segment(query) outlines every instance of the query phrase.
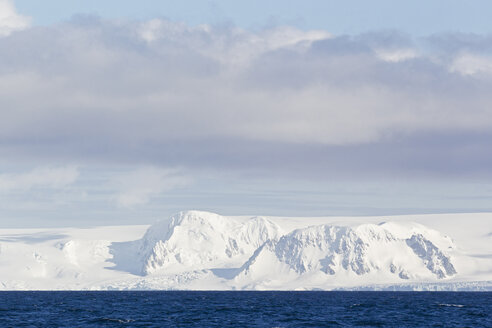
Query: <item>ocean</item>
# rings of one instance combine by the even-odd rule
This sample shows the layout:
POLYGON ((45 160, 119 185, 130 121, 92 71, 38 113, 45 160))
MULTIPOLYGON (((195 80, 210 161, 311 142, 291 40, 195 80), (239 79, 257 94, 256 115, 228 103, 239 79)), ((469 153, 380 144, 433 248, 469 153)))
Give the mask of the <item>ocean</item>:
POLYGON ((226 292, 174 291, 137 291, 73 292, 0 292, 0 327, 492 327, 492 292, 316 292, 278 292, 234 291, 226 292))

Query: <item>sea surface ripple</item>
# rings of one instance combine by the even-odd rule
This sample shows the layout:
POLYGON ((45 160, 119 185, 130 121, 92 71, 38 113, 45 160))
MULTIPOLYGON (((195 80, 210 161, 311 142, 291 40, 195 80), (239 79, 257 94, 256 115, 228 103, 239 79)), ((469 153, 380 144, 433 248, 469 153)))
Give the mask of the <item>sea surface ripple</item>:
POLYGON ((142 291, 109 292, 0 292, 0 327, 7 327, 492 327, 492 293, 488 292, 307 292, 254 292, 142 291))

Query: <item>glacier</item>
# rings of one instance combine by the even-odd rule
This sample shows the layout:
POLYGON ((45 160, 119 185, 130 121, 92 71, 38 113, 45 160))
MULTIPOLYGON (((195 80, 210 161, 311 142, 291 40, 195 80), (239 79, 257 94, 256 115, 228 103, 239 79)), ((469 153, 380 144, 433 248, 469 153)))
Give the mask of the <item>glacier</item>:
POLYGON ((173 289, 196 290, 492 290, 492 213, 415 215, 375 217, 344 217, 306 218, 226 216, 200 211, 184 211, 151 225, 97 227, 86 229, 69 228, 49 229, 0 229, 0 290, 160 290, 173 289))

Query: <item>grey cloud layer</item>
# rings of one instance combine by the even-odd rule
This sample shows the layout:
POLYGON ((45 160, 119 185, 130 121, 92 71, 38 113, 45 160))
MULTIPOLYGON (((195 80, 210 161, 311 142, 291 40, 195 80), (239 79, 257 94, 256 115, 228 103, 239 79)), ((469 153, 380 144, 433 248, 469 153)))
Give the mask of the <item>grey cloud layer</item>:
MULTIPOLYGON (((401 140, 420 149, 416 157, 423 156, 431 149, 423 142, 411 141, 417 136, 441 136, 466 135, 469 141, 478 136, 488 147, 492 125, 492 42, 490 37, 473 35, 440 35, 417 40, 396 32, 377 32, 354 36, 332 36, 322 31, 305 32, 286 27, 250 33, 233 27, 188 26, 160 20, 145 22, 106 22, 93 17, 79 17, 65 24, 49 27, 35 27, 0 39, 0 152, 5 156, 65 156, 69 159, 96 158, 111 161, 135 156, 144 162, 165 162, 176 165, 204 162, 214 166, 226 162, 256 163, 260 166, 276 166, 279 157, 293 158, 294 163, 303 162, 295 155, 305 151, 308 161, 333 156, 339 161, 339 157, 358 158, 350 153, 362 146, 361 154, 374 148, 383 154, 397 149, 401 140), (280 152, 276 159, 265 160, 246 158, 246 154, 259 157, 269 154, 273 150, 280 152)), ((485 166, 490 160, 479 157, 480 149, 469 155, 473 165, 485 166)), ((456 140, 444 136, 444 149, 453 149, 456 140)))

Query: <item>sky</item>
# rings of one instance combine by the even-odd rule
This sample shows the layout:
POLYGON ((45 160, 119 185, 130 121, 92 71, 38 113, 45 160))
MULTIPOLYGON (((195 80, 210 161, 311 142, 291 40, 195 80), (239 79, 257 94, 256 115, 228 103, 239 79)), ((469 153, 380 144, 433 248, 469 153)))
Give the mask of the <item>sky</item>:
POLYGON ((373 30, 390 29, 402 30, 413 35, 425 36, 431 33, 454 32, 491 33, 490 14, 492 10, 492 3, 487 0, 450 0, 412 1, 374 0, 370 1, 356 0, 337 1, 333 0, 309 0, 305 1, 281 0, 268 0, 232 1, 228 0, 208 1, 184 0, 180 1, 162 0, 150 0, 132 1, 110 0, 101 1, 93 0, 76 1, 58 0, 17 0, 15 4, 20 12, 31 17, 34 25, 56 24, 78 14, 92 14, 111 19, 122 19, 145 20, 156 18, 161 18, 184 22, 191 26, 203 24, 229 24, 249 29, 256 29, 268 26, 287 25, 303 29, 323 29, 335 34, 347 34, 362 33, 373 30))
POLYGON ((234 1, 122 1, 0 0, 0 227, 89 226, 123 224, 148 224, 181 210, 200 209, 227 215, 326 216, 338 215, 378 215, 491 211, 492 183, 492 37, 487 13, 492 9, 490 1, 419 1, 399 3, 392 1, 234 1))

